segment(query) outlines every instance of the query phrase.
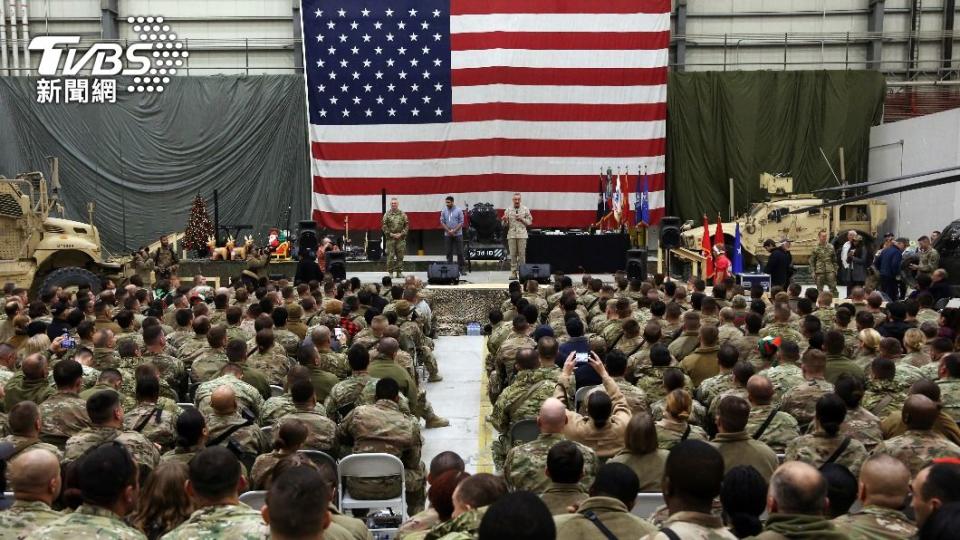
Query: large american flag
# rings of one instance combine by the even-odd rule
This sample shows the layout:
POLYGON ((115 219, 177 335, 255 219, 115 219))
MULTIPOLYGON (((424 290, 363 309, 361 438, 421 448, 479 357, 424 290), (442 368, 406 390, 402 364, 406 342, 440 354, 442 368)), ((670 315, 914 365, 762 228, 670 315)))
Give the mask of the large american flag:
POLYGON ((342 228, 347 215, 353 229, 375 229, 381 226, 381 189, 398 198, 414 229, 438 228, 444 196, 453 195, 459 205, 489 202, 503 209, 518 190, 533 214, 535 227, 585 227, 596 220, 599 170, 620 167, 631 172, 623 193, 635 198, 638 170, 645 166, 649 174, 651 222, 658 222, 663 213, 666 101, 670 0, 301 0, 313 183, 313 218, 324 228, 342 228))

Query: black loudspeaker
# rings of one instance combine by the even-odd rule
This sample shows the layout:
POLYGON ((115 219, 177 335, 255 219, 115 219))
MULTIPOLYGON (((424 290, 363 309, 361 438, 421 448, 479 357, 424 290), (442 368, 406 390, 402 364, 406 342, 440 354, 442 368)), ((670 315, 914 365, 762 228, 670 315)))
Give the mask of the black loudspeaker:
POLYGON ((661 219, 660 228, 660 233, 659 242, 662 249, 674 249, 682 246, 680 230, 681 224, 681 219, 676 216, 665 216, 661 219))
POLYGON ((625 269, 629 280, 635 279, 646 280, 647 276, 647 249, 629 249, 626 254, 626 264, 625 269))
POLYGON ((309 221, 299 221, 298 226, 299 231, 298 238, 298 247, 299 253, 304 254, 308 251, 311 251, 315 257, 319 244, 319 240, 316 231, 316 222, 308 220, 309 221))
POLYGON ((329 251, 325 253, 326 271, 329 272, 336 281, 341 281, 346 279, 346 253, 342 251, 329 251))
POLYGON ((380 261, 383 255, 383 251, 381 241, 379 238, 374 239, 371 235, 368 239, 366 248, 367 258, 370 261, 380 261))
POLYGON ((458 265, 449 263, 431 263, 428 267, 428 283, 436 285, 453 285, 458 283, 460 274, 458 265))
POLYGON ((525 283, 529 280, 533 279, 542 284, 549 284, 551 279, 551 269, 549 264, 523 264, 519 266, 519 280, 521 284, 525 283))

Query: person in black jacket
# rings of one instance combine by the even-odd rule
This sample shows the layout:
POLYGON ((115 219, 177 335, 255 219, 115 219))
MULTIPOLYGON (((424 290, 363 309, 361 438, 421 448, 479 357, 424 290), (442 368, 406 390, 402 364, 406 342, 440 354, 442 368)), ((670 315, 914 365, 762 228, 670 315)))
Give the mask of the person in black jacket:
POLYGON ((792 257, 780 246, 779 246, 771 239, 767 239, 762 246, 769 252, 769 257, 764 270, 771 278, 771 286, 778 286, 785 289, 788 286, 791 261, 792 257))

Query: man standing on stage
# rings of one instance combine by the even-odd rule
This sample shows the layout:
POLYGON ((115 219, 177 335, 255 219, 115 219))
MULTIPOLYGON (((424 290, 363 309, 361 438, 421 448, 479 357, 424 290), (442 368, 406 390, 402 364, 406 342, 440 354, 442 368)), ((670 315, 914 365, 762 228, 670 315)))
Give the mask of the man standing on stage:
POLYGON ((409 230, 409 221, 407 215, 399 209, 398 199, 394 197, 390 203, 390 208, 383 217, 382 226, 386 249, 386 268, 388 275, 402 277, 403 261, 406 249, 406 237, 409 230))
POLYGON ((176 273, 179 264, 179 260, 166 235, 160 236, 160 245, 154 255, 155 271, 158 280, 167 278, 176 273))
POLYGON ((832 244, 828 243, 828 235, 825 230, 821 230, 818 235, 818 245, 815 246, 809 258, 809 268, 814 277, 817 290, 821 291, 824 287, 828 287, 834 298, 840 297, 837 287, 837 272, 836 255, 832 244))
POLYGON ((532 223, 532 217, 528 208, 521 205, 521 196, 518 192, 513 197, 513 207, 505 209, 502 221, 508 228, 507 238, 511 261, 511 279, 517 279, 519 265, 525 264, 525 254, 528 235, 527 229, 532 223))
POLYGON ((441 210, 440 223, 445 232, 444 237, 444 241, 446 252, 446 260, 448 264, 452 262, 454 250, 456 251, 458 267, 462 274, 464 270, 463 257, 463 232, 464 216, 462 210, 454 204, 454 198, 448 195, 445 200, 445 208, 441 210))

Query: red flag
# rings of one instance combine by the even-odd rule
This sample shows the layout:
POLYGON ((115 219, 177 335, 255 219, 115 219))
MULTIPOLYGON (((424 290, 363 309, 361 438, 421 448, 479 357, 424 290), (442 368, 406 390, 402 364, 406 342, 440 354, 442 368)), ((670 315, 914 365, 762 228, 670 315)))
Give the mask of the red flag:
POLYGON ((703 220, 702 254, 705 258, 705 273, 708 277, 713 275, 715 271, 714 269, 712 252, 709 229, 709 224, 707 216, 704 213, 703 220))
POLYGON ((721 247, 725 245, 725 241, 722 226, 720 214, 718 214, 715 236, 714 245, 717 246, 721 246, 721 247))

